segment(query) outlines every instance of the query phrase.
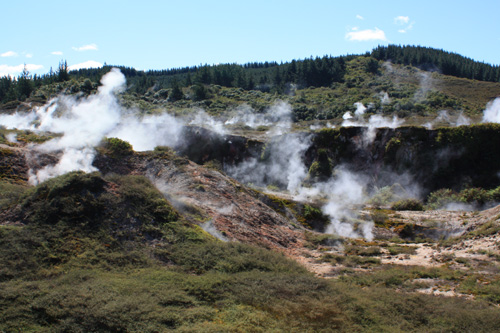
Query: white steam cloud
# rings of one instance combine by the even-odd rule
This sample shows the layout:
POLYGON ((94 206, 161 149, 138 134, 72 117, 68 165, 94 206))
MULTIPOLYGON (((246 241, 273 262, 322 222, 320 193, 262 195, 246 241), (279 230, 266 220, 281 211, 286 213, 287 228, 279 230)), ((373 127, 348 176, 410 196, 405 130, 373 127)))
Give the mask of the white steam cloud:
POLYGON ((357 107, 354 116, 350 112, 346 112, 343 116, 343 121, 341 126, 346 127, 367 127, 363 134, 362 143, 365 146, 373 143, 376 136, 376 128, 395 128, 399 127, 404 123, 404 119, 400 119, 396 116, 393 116, 392 119, 376 114, 369 117, 367 122, 363 116, 368 108, 359 102, 353 104, 357 107))
POLYGON ((423 127, 425 127, 430 130, 430 129, 434 128, 435 125, 443 124, 444 123, 449 125, 455 127, 466 125, 470 125, 472 121, 461 112, 458 116, 451 116, 446 110, 442 110, 438 112, 438 116, 433 120, 424 124, 423 127))
POLYGON ((194 120, 193 118, 188 124, 207 128, 221 135, 225 135, 227 132, 222 121, 219 121, 215 119, 209 115, 203 110, 199 109, 194 116, 194 120))
POLYGON ((298 200, 313 200, 317 198, 326 199, 327 203, 322 208, 323 213, 330 218, 330 223, 325 231, 326 233, 339 235, 343 237, 357 238, 362 237, 372 241, 373 237, 373 222, 352 222, 356 217, 353 212, 353 206, 362 204, 366 202, 368 198, 365 193, 367 179, 350 171, 344 167, 339 167, 334 171, 334 175, 329 181, 315 184, 313 187, 304 187, 300 188, 295 198, 298 200))
POLYGON ((293 133, 285 136, 276 137, 268 142, 260 159, 256 158, 252 158, 234 167, 228 167, 226 172, 233 177, 246 184, 252 184, 258 186, 274 185, 275 186, 284 187, 292 193, 296 193, 307 175, 307 170, 302 160, 305 152, 310 147, 310 136, 306 135, 293 133))
POLYGON ((367 109, 361 102, 358 102, 354 103, 354 105, 355 107, 356 105, 355 116, 362 116, 365 112, 367 109))
POLYGON ((270 136, 279 135, 289 132, 292 126, 292 109, 289 103, 278 101, 262 113, 258 113, 249 106, 245 105, 241 106, 236 109, 237 114, 225 122, 225 125, 233 125, 240 124, 254 129, 260 126, 272 126, 271 130, 266 133, 270 136))
POLYGON ((24 114, 16 113, 12 115, 0 115, 0 123, 8 128, 26 129, 36 131, 48 131, 62 134, 62 136, 53 139, 35 147, 35 149, 46 152, 62 152, 62 156, 56 165, 50 165, 36 172, 31 170, 30 183, 36 184, 50 178, 72 171, 80 170, 88 172, 97 170, 92 165, 95 154, 94 147, 98 145, 104 137, 117 137, 130 142, 135 150, 149 150, 158 145, 171 145, 176 142, 182 123, 168 115, 146 117, 139 119, 131 116, 125 117, 129 112, 122 109, 117 100, 115 94, 124 90, 126 81, 124 76, 118 69, 114 68, 103 77, 97 94, 79 100, 71 96, 63 96, 53 99, 46 105, 24 114))
POLYGON ((391 100, 387 92, 383 92, 383 91, 378 94, 380 98, 381 104, 384 105, 390 104, 391 100))
POLYGON ((488 103, 485 110, 484 109, 483 118, 483 122, 487 122, 500 123, 500 97, 499 97, 494 100, 488 103))

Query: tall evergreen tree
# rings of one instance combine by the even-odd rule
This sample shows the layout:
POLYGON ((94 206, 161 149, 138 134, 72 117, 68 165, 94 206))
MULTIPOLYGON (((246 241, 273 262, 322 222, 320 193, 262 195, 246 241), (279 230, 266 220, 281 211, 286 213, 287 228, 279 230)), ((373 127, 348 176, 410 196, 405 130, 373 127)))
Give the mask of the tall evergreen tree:
POLYGON ((59 64, 59 66, 57 72, 57 80, 60 82, 68 81, 69 80, 69 76, 68 69, 67 61, 65 59, 64 63, 62 60, 59 64))
POLYGON ((31 79, 31 77, 25 63, 24 66, 23 70, 19 76, 17 82, 17 93, 18 99, 22 101, 29 97, 34 88, 31 79))

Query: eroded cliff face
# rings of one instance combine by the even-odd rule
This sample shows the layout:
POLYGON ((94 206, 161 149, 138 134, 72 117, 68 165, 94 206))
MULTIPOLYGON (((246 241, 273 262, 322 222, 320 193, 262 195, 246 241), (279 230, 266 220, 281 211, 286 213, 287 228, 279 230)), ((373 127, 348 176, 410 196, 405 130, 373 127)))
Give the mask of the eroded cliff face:
MULTIPOLYGON (((269 167, 262 169, 264 173, 280 161, 275 157, 281 153, 283 163, 290 163, 291 156, 284 153, 282 148, 302 150, 299 154, 300 161, 305 169, 310 171, 313 164, 322 170, 322 181, 334 168, 341 166, 349 170, 366 176, 369 180, 369 187, 380 187, 398 183, 402 185, 417 184, 425 194, 441 188, 459 190, 466 187, 492 188, 500 185, 498 174, 500 170, 500 126, 495 123, 430 130, 422 127, 376 128, 358 127, 343 127, 336 129, 325 129, 312 133, 291 133, 261 141, 253 140, 231 135, 222 135, 201 128, 189 127, 185 129, 185 140, 176 149, 178 153, 198 163, 214 160, 218 161, 228 173, 242 181, 246 180, 234 171, 253 158, 257 165, 269 167), (298 146, 307 145, 306 149, 298 146)), ((286 189, 286 182, 277 180, 271 184, 286 189)), ((306 180, 310 182, 315 180, 312 174, 306 180)))
POLYGON ((110 173, 139 174, 148 177, 181 214, 192 222, 196 223, 213 235, 223 240, 242 242, 285 251, 292 250, 303 247, 303 229, 291 214, 287 217, 270 207, 260 198, 258 193, 247 188, 219 171, 201 166, 185 158, 176 156, 169 152, 155 153, 137 153, 131 156, 117 160, 101 154, 93 164, 104 173, 110 173))
MULTIPOLYGON (((329 177, 340 167, 365 177, 368 189, 398 183, 402 185, 417 184, 427 192, 442 188, 459 189, 468 186, 495 187, 499 185, 500 156, 497 152, 500 146, 500 126, 487 124, 472 126, 432 130, 416 127, 388 128, 375 129, 356 127, 322 130, 312 133, 292 133, 270 139, 266 143, 242 137, 218 134, 199 127, 184 128, 184 140, 176 147, 177 153, 170 149, 160 149, 150 152, 138 152, 123 156, 113 156, 98 147, 93 166, 104 174, 141 175, 148 177, 177 208, 187 218, 223 240, 235 240, 276 249, 302 249, 304 242, 304 216, 296 212, 304 208, 303 204, 294 202, 291 195, 278 190, 290 190, 291 177, 296 176, 295 184, 309 189, 329 177), (253 171, 264 185, 273 185, 279 197, 273 198, 247 187, 247 179, 234 179, 231 172, 225 173, 200 164, 214 161, 226 171, 248 164, 236 177, 253 171), (294 163, 297 170, 287 169, 294 163), (290 200, 286 205, 284 199, 290 200)), ((58 155, 38 152, 28 145, 19 144, 2 147, 2 176, 12 181, 27 182, 31 172, 58 161, 58 155)), ((309 220, 316 214, 319 222, 308 223, 315 230, 324 231, 329 219, 309 211, 309 220)), ((326 203, 321 202, 315 207, 319 208, 326 203)))
POLYGON ((375 129, 371 134, 369 128, 344 128, 323 130, 316 134, 310 153, 316 160, 318 149, 325 149, 334 165, 346 165, 351 170, 364 173, 370 177, 374 185, 386 185, 392 181, 408 179, 417 184, 427 193, 442 188, 460 189, 466 187, 474 187, 493 188, 500 185, 498 174, 500 170, 500 126, 496 124, 481 124, 483 125, 462 126, 454 128, 445 128, 430 130, 420 127, 402 127, 394 129, 385 128, 375 129))

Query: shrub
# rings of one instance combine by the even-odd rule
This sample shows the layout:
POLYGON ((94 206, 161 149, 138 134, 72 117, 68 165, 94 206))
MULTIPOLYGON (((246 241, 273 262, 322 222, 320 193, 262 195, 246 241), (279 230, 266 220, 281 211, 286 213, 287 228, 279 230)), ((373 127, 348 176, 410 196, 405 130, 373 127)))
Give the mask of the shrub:
POLYGON ((427 198, 427 207, 430 209, 438 209, 446 206, 447 204, 459 201, 457 193, 453 191, 450 189, 440 189, 429 194, 427 198))
POLYGON ((24 192, 26 191, 27 187, 22 185, 9 183, 10 182, 0 181, 0 209, 2 210, 15 205, 24 192))
POLYGON ((451 203, 462 203, 474 205, 480 208, 492 203, 500 201, 500 187, 494 188, 496 189, 487 190, 480 188, 468 188, 463 190, 458 193, 449 189, 441 189, 431 193, 427 199, 427 207, 430 209, 440 209, 451 203))
POLYGON ((350 255, 367 256, 377 256, 382 254, 381 248, 377 246, 371 246, 367 247, 354 245, 350 245, 345 247, 345 250, 346 254, 350 255))
POLYGON ((395 228, 395 231, 399 233, 400 237, 405 238, 411 238, 415 236, 415 225, 410 223, 408 223, 401 226, 399 226, 395 228))
POLYGON ((125 156, 130 155, 133 153, 133 149, 131 144, 126 141, 116 138, 105 138, 103 144, 103 145, 106 150, 108 154, 114 157, 121 157, 125 156))
POLYGON ((376 210, 372 212, 371 211, 370 217, 377 227, 385 227, 387 224, 388 219, 389 221, 389 216, 384 212, 380 210, 376 210))
POLYGON ((309 176, 312 178, 316 178, 320 180, 328 179, 332 173, 332 165, 327 153, 327 149, 318 149, 318 155, 317 160, 312 163, 309 169, 309 176))
POLYGON ((410 211, 422 211, 423 209, 423 205, 421 201, 416 199, 404 199, 396 202, 392 204, 391 208, 392 210, 401 211, 405 210, 410 211))
POLYGON ((86 174, 82 172, 73 172, 51 179, 28 191, 23 199, 21 205, 22 213, 29 222, 55 224, 61 221, 80 224, 84 224, 96 222, 103 216, 106 207, 100 199, 101 195, 104 191, 105 180, 97 173, 86 174))
POLYGON ((387 249, 391 255, 406 254, 415 254, 417 249, 417 247, 411 246, 389 246, 387 249))
POLYGON ((483 205, 491 201, 491 196, 490 198, 489 192, 481 188, 468 188, 470 189, 465 189, 461 191, 458 195, 459 202, 460 201, 466 203, 474 204, 479 205, 483 205))

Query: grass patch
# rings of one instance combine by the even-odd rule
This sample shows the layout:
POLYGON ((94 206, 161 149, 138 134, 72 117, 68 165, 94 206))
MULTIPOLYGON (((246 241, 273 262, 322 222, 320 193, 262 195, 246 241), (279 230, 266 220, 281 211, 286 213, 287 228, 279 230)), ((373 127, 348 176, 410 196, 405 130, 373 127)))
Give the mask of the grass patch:
POLYGON ((405 254, 412 255, 416 253, 417 247, 411 246, 402 246, 395 245, 391 246, 388 246, 387 249, 391 255, 405 254))

